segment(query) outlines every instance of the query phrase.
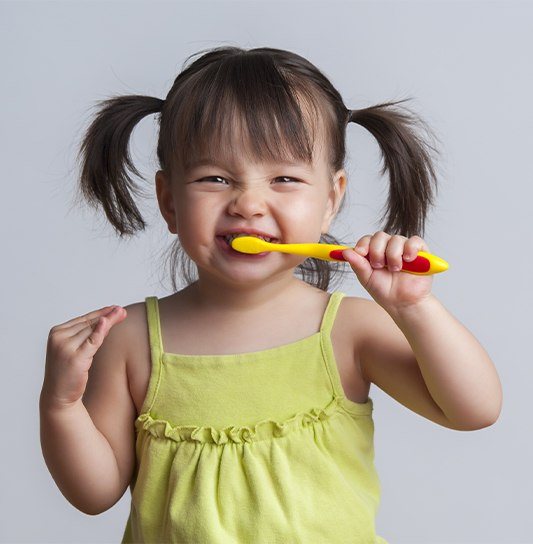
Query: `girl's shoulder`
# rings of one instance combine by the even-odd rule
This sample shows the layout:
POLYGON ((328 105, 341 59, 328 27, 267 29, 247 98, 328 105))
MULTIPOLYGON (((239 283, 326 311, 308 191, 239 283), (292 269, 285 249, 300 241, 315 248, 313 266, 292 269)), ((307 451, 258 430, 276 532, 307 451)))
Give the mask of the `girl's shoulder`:
POLYGON ((146 304, 144 300, 123 306, 127 313, 127 316, 122 323, 123 327, 123 334, 126 340, 125 344, 127 351, 127 358, 131 360, 131 355, 138 353, 141 350, 149 349, 148 323, 147 321, 146 304))

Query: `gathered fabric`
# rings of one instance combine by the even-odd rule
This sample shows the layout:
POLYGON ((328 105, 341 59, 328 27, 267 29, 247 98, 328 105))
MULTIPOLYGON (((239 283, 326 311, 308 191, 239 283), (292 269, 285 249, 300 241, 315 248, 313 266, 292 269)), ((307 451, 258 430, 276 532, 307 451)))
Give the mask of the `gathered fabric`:
POLYGON ((321 544, 388 544, 375 532, 375 520, 380 498, 380 483, 374 464, 374 445, 373 400, 357 404, 344 395, 331 340, 331 331, 339 305, 345 294, 337 290, 331 294, 318 332, 295 342, 255 352, 219 355, 188 355, 164 352, 157 296, 145 298, 151 355, 151 374, 141 412, 135 421, 137 463, 131 486, 131 508, 121 543, 262 544, 284 543, 321 544))

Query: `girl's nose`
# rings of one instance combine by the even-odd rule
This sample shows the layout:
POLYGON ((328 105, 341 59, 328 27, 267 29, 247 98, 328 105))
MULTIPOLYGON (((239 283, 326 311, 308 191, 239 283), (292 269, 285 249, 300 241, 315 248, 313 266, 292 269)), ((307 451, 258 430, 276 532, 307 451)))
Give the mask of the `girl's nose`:
POLYGON ((267 206, 264 193, 257 189, 250 189, 248 190, 239 192, 231 201, 228 207, 231 213, 237 213, 244 216, 253 215, 260 213, 265 213, 267 206))

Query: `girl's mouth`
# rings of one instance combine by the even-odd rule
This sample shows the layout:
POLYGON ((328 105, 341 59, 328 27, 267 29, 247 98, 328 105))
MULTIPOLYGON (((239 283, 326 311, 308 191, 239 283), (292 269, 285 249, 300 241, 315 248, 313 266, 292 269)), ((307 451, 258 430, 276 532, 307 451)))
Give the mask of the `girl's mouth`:
POLYGON ((224 236, 216 236, 218 246, 220 247, 225 254, 234 258, 239 258, 247 260, 254 259, 261 259, 267 256, 271 252, 264 252, 256 254, 249 254, 237 251, 232 248, 227 241, 224 236))

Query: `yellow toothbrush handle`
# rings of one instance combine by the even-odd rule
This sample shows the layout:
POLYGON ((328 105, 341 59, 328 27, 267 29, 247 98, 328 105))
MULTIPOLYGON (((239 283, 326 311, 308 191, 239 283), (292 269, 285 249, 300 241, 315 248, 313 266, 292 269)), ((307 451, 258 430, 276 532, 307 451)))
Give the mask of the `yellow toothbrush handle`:
POLYGON ((342 255, 342 250, 351 249, 350 246, 346 246, 333 244, 313 243, 298 243, 292 244, 275 244, 275 251, 312 257, 330 261, 337 261, 340 259, 332 258, 330 255, 331 251, 338 251, 341 253, 340 260, 343 260, 342 255))

